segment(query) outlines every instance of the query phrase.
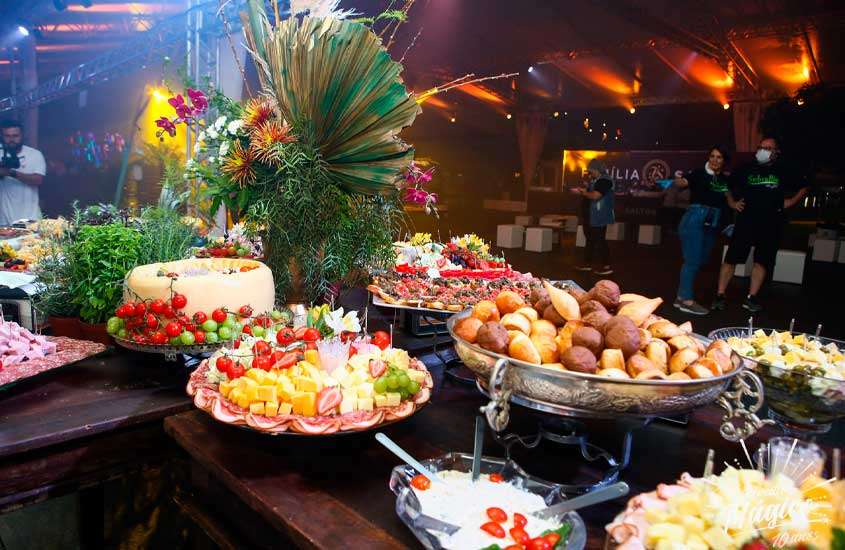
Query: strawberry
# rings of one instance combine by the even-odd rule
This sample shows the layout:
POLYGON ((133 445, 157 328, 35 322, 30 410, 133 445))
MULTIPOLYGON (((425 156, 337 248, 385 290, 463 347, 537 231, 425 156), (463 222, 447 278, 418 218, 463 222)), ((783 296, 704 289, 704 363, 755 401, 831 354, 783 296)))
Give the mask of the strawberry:
POLYGON ((384 361, 373 359, 369 361, 369 372, 372 378, 377 378, 383 374, 386 371, 387 367, 384 361))
POLYGON ((340 389, 336 386, 322 388, 317 397, 317 402, 316 402, 318 414, 325 415, 333 411, 342 401, 342 395, 340 389))

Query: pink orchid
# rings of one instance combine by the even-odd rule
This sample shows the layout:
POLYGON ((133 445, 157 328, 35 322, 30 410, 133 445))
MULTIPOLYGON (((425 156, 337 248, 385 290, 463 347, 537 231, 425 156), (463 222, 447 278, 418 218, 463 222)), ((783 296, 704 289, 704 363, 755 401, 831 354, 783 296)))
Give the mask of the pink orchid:
POLYGON ((178 118, 184 120, 190 118, 192 115, 192 109, 185 104, 183 96, 180 94, 175 96, 168 99, 168 103, 173 107, 176 112, 178 118))
POLYGON ((176 134, 176 127, 173 121, 163 116, 155 121, 156 126, 162 129, 162 131, 167 132, 173 138, 176 134))
POLYGON ((209 105, 208 100, 204 93, 202 91, 188 88, 187 93, 194 111, 194 115, 200 114, 206 111, 209 105))

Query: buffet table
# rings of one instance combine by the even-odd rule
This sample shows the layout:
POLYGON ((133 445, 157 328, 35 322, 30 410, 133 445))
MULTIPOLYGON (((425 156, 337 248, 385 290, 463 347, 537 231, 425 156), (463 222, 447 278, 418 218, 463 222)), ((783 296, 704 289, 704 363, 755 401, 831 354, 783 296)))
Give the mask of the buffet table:
MULTIPOLYGON (((220 424, 203 412, 193 411, 165 419, 165 430, 188 455, 191 470, 179 492, 183 507, 222 547, 279 545, 279 540, 306 548, 385 548, 416 547, 420 545, 394 512, 395 497, 388 488, 390 472, 400 461, 374 441, 372 432, 313 440, 287 436, 270 437, 220 424)), ((631 465, 621 474, 634 494, 678 477, 684 471, 701 474, 708 447, 716 451, 716 462, 747 464, 740 446, 723 440, 718 433, 721 410, 711 406, 693 413, 687 426, 659 421, 634 434, 631 465)), ((450 451, 471 452, 474 415, 486 401, 476 388, 445 377, 436 357, 428 356, 423 358, 436 380, 432 403, 407 421, 383 431, 419 459, 432 458, 450 451)), ((575 453, 548 444, 539 451, 515 452, 515 460, 531 473, 553 481, 567 481, 570 477, 597 478, 598 473, 578 460, 575 453)), ((587 548, 603 548, 604 526, 625 506, 622 500, 583 511, 590 535, 587 548)), ((621 444, 624 426, 598 421, 588 427, 610 450, 621 444)), ((517 433, 531 433, 538 419, 526 410, 512 413, 512 426, 517 433)), ((502 457, 504 449, 492 441, 488 430, 485 453, 502 457)), ((767 429, 747 443, 752 450, 775 433, 767 429)))

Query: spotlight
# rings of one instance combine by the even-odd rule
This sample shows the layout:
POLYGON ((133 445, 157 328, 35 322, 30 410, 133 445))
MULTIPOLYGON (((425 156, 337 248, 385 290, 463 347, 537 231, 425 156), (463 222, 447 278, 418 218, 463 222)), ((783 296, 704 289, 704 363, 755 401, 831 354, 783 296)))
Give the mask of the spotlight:
POLYGON ((730 109, 730 104, 726 102, 727 103, 723 103, 722 106, 723 109, 726 110, 730 109))
POLYGON ((593 131, 592 127, 591 129, 590 127, 588 130, 589 133, 592 133, 593 131))
POLYGON ((153 98, 158 101, 161 101, 165 99, 164 95, 157 89, 153 89, 152 94, 153 98))
POLYGON ((648 41, 648 45, 653 48, 657 46, 657 43, 655 39, 651 39, 648 41))
POLYGON ((636 108, 632 106, 629 110, 630 115, 631 114, 635 114, 636 112, 636 108))
POLYGON ((25 27, 22 25, 18 25, 17 27, 17 31, 21 36, 26 37, 30 35, 30 31, 25 27))
POLYGON ((558 111, 555 111, 553 114, 554 117, 557 118, 561 115, 560 114, 558 111))
POLYGON ((568 112, 564 111, 564 116, 567 116, 568 114, 568 112))
POLYGON ((804 105, 805 102, 803 98, 800 97, 796 99, 796 103, 799 107, 800 106, 804 105))
POLYGON ((506 119, 510 120, 511 118, 512 120, 512 115, 513 114, 510 113, 506 114, 506 119))
POLYGON ((532 64, 531 66, 529 66, 527 71, 529 72, 527 73, 532 73, 534 71, 534 67, 532 64))
POLYGON ((450 118, 450 122, 453 123, 457 122, 456 121, 456 116, 455 118, 454 116, 450 118))

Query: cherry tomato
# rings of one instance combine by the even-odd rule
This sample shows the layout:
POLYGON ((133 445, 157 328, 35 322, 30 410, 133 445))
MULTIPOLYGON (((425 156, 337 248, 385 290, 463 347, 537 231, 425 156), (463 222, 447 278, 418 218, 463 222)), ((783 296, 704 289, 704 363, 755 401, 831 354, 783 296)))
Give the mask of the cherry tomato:
POLYGON ((486 510, 487 516, 493 521, 500 523, 505 523, 507 520, 507 513, 502 509, 498 507, 491 507, 486 510))
POLYGON ((133 340, 137 343, 141 344, 145 343, 146 339, 143 335, 138 334, 133 337, 133 340))
POLYGON ((158 327, 159 323, 158 319, 152 314, 148 314, 146 317, 146 326, 150 328, 154 329, 158 327))
POLYGON ((505 538, 505 530, 500 524, 493 521, 485 523, 479 527, 484 531, 496 538, 505 538))
POLYGON ((134 311, 135 305, 132 301, 124 303, 125 312, 127 312, 124 314, 128 317, 133 317, 134 315, 134 311))
POLYGON ((516 527, 524 527, 527 523, 527 519, 523 514, 516 512, 513 515, 513 522, 516 527))
POLYGON ((236 379, 244 375, 245 371, 244 367, 240 363, 235 363, 228 369, 228 375, 230 379, 236 379))
POLYGON ((195 339, 195 343, 200 344, 206 343, 205 342, 206 338, 206 334, 205 332, 200 330, 195 330, 194 333, 195 339))
POLYGON ((171 299, 172 306, 175 310, 179 310, 184 308, 187 304, 187 299, 184 295, 176 293, 171 299))
POLYGON ((189 322, 187 323, 182 323, 183 326, 186 331, 190 332, 194 332, 197 330, 197 326, 193 323, 189 322))
POLYGON ((527 532, 525 531, 523 527, 515 526, 509 530, 510 535, 513 540, 519 544, 525 546, 531 539, 527 532))
POLYGON ((182 332, 182 328, 180 324, 176 322, 171 321, 165 326, 165 330, 166 334, 170 337, 174 337, 179 336, 182 332))
POLYGON ((504 481, 503 477, 499 474, 498 473, 494 473, 489 475, 489 481, 495 483, 500 483, 504 481))
POLYGON ((218 323, 222 323, 226 320, 227 316, 226 312, 222 309, 217 308, 212 313, 212 319, 218 323))
POLYGON ((383 331, 376 331, 372 336, 371 343, 383 350, 387 348, 391 344, 391 340, 390 336, 387 332, 383 331))
POLYGON ((429 489, 431 485, 431 480, 427 477, 421 474, 418 474, 413 477, 411 481, 411 485, 415 488, 421 491, 424 491, 429 489))
POLYGON ((125 305, 121 305, 116 309, 115 314, 118 318, 124 318, 128 317, 128 314, 127 309, 125 305))
POLYGON ((243 305, 239 310, 239 315, 243 317, 251 317, 253 312, 253 309, 248 305, 243 305))
POLYGON ((279 345, 286 346, 292 343, 296 340, 294 333, 292 329, 288 327, 284 327, 276 333, 276 340, 279 345))
POLYGON ((134 310, 134 315, 138 317, 143 317, 145 314, 147 310, 146 304, 142 303, 144 302, 140 302, 135 305, 134 310))
POLYGON ((530 540, 526 545, 526 550, 551 550, 552 548, 549 542, 545 539, 541 537, 537 537, 530 540))
POLYGON ((198 325, 202 325, 208 318, 208 317, 205 313, 201 311, 198 311, 194 313, 193 318, 194 324, 198 325))
POLYGON ((159 345, 163 345, 167 343, 168 339, 167 335, 161 332, 157 332, 152 335, 151 340, 153 344, 159 345))
POLYGON ((235 364, 232 359, 226 356, 221 356, 216 359, 215 365, 218 371, 229 374, 231 367, 235 364))
POLYGON ((170 304, 168 303, 169 304, 165 304, 162 314, 165 318, 174 318, 175 316, 175 312, 170 304))
POLYGON ((191 323, 191 320, 184 314, 179 314, 176 319, 176 321, 180 323, 181 325, 186 326, 191 323))
POLYGON ((271 356, 265 355, 260 355, 255 357, 254 357, 251 364, 252 368, 257 368, 265 371, 269 371, 273 365, 273 361, 271 356))
POLYGON ((250 325, 243 325, 242 330, 243 333, 246 334, 251 335, 253 334, 252 329, 250 325))
POLYGON ((258 356, 271 355, 273 350, 269 343, 263 340, 257 340, 253 346, 253 353, 258 356))
POLYGON ((320 339, 320 333, 318 329, 312 328, 307 328, 303 334, 302 339, 307 342, 314 342, 320 339))
POLYGON ((150 303, 150 308, 153 313, 160 314, 164 313, 165 309, 165 305, 164 301, 160 299, 157 299, 150 303))
POLYGON ((553 548, 557 545, 561 538, 559 534, 554 532, 550 532, 542 537, 551 545, 551 548, 553 548))
POLYGON ((255 323, 263 328, 268 328, 272 326, 273 322, 272 318, 263 314, 255 319, 255 323))

